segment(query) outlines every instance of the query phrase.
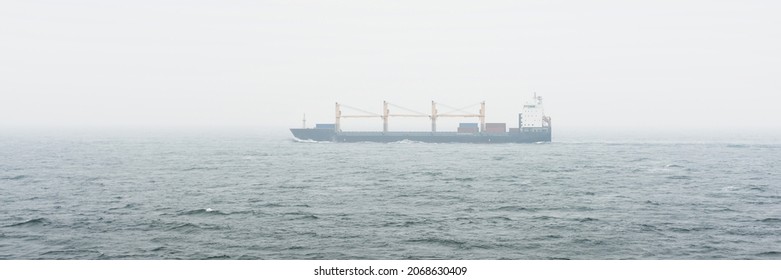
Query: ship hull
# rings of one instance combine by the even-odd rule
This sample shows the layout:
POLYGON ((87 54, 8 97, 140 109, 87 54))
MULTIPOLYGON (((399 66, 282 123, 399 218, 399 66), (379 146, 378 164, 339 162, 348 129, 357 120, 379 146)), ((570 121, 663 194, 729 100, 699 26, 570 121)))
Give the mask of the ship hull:
POLYGON ((329 129, 290 129, 296 139, 312 141, 347 142, 388 142, 411 141, 434 143, 524 143, 547 142, 551 142, 551 131, 550 127, 547 127, 518 132, 494 133, 467 133, 445 132, 339 132, 329 129))

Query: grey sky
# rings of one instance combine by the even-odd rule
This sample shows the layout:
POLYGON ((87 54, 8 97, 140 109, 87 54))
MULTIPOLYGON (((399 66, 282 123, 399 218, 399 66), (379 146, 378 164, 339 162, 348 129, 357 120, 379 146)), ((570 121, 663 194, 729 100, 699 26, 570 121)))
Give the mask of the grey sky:
MULTIPOLYGON (((521 100, 535 92, 545 97, 546 110, 558 128, 624 127, 780 128, 781 26, 779 1, 222 1, 8 1, 0 1, 0 126, 301 126, 301 115, 306 112, 310 123, 332 122, 334 101, 378 112, 384 100, 426 112, 432 100, 459 107, 486 100, 488 121, 515 123, 521 100)), ((392 120, 392 126, 426 130, 428 120, 392 120)), ((345 126, 382 128, 380 120, 349 120, 345 126)))

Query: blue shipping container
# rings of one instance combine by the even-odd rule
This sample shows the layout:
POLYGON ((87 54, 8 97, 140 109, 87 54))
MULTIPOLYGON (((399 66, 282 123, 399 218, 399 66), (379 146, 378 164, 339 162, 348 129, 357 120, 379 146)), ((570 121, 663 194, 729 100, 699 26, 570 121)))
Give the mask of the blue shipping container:
POLYGON ((461 123, 460 122, 459 127, 478 127, 478 123, 461 123))
POLYGON ((316 124, 315 128, 320 129, 335 129, 335 124, 332 124, 328 123, 330 124, 316 124))

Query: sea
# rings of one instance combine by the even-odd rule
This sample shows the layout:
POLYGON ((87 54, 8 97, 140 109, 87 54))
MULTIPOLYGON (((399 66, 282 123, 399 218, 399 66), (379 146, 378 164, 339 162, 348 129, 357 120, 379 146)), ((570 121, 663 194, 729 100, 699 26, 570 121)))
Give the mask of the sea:
POLYGON ((65 259, 88 260, 115 259, 470 259, 781 259, 781 137, 692 134, 683 135, 574 133, 556 130, 551 143, 507 144, 436 144, 405 141, 390 143, 340 143, 297 141, 284 129, 186 130, 133 131, 0 131, 0 259, 65 259))

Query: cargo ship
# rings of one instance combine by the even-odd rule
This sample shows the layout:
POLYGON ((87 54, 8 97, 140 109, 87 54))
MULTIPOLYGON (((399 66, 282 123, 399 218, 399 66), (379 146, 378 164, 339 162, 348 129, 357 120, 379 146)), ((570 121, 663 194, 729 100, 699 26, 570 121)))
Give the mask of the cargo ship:
POLYGON ((336 102, 335 109, 335 123, 319 123, 312 128, 307 128, 305 116, 303 122, 303 128, 291 128, 292 135, 300 141, 355 142, 389 142, 412 141, 434 143, 524 143, 551 142, 551 117, 545 116, 542 104, 542 98, 535 94, 533 99, 522 105, 522 109, 518 116, 518 122, 517 127, 507 127, 506 123, 485 123, 485 102, 481 102, 479 112, 475 114, 466 112, 461 109, 454 109, 464 114, 438 113, 437 107, 438 103, 432 101, 430 115, 401 108, 412 113, 398 114, 390 114, 390 103, 384 101, 382 114, 376 114, 355 108, 350 108, 367 113, 363 115, 342 115, 341 107, 350 107, 336 102), (388 131, 388 122, 390 117, 425 117, 431 119, 431 131, 388 131), (341 122, 342 118, 381 118, 383 122, 383 131, 341 131, 341 122), (479 123, 460 123, 456 131, 437 131, 436 120, 443 117, 479 118, 479 123))

